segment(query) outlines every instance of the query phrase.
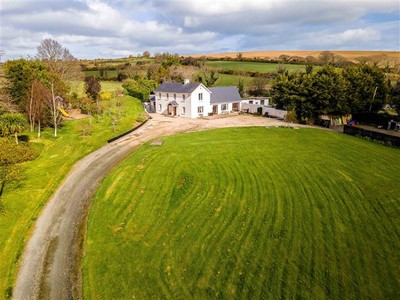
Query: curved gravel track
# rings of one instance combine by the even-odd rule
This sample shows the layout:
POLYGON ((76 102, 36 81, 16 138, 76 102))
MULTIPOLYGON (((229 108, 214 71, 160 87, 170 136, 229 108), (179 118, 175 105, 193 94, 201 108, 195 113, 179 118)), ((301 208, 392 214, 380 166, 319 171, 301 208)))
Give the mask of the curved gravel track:
POLYGON ((240 115, 211 119, 199 119, 171 118, 158 115, 154 115, 147 123, 136 131, 92 153, 76 163, 61 185, 43 210, 35 225, 34 231, 25 248, 21 264, 13 294, 13 298, 22 300, 31 299, 82 299, 82 282, 80 266, 81 259, 82 243, 85 233, 85 222, 92 198, 101 181, 112 169, 135 149, 145 142, 158 137, 181 132, 194 131, 215 128, 242 126, 271 126, 282 125, 282 121, 260 117, 240 115))

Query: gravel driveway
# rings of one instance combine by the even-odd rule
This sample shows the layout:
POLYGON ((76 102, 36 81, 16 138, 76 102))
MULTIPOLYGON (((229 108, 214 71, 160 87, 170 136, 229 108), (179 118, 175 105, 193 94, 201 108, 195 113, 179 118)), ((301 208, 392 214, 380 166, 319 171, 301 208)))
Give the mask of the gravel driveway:
POLYGON ((267 118, 248 115, 238 115, 204 119, 171 118, 159 115, 151 115, 154 117, 136 131, 92 153, 76 163, 59 188, 43 210, 36 222, 34 231, 24 250, 21 264, 13 294, 14 299, 26 300, 31 299, 82 299, 81 256, 82 244, 85 233, 86 219, 92 198, 102 179, 120 162, 134 150, 145 142, 163 136, 181 132, 204 130, 213 128, 249 126, 273 126, 282 125, 282 121, 267 118))

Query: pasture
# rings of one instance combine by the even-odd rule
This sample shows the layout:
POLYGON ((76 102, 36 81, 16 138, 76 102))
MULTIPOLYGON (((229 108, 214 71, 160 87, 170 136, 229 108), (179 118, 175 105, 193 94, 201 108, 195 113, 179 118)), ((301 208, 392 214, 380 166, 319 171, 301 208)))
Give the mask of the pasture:
POLYGON ((400 299, 400 255, 400 187, 396 173, 400 175, 400 151, 341 134, 321 130, 254 127, 256 128, 232 128, 181 134, 162 138, 163 146, 143 145, 105 179, 94 200, 88 222, 88 230, 84 252, 84 295, 86 299, 309 299, 400 299))
MULTIPOLYGON (((101 91, 104 92, 114 92, 119 89, 123 91, 122 84, 124 83, 117 81, 100 81, 101 87, 101 91)), ((75 93, 80 97, 84 96, 85 90, 85 84, 83 81, 79 81, 75 80, 77 81, 70 81, 69 83, 71 87, 71 91, 75 93)))
POLYGON ((257 72, 264 73, 270 73, 277 72, 280 67, 284 67, 290 72, 297 72, 301 71, 305 72, 305 65, 285 64, 272 63, 252 62, 230 61, 206 61, 206 65, 210 67, 224 70, 245 71, 257 72))
POLYGON ((246 86, 251 85, 251 84, 254 79, 253 77, 245 76, 232 75, 224 74, 218 74, 218 78, 216 82, 214 83, 213 87, 224 86, 238 86, 239 84, 239 79, 243 80, 244 85, 246 86))

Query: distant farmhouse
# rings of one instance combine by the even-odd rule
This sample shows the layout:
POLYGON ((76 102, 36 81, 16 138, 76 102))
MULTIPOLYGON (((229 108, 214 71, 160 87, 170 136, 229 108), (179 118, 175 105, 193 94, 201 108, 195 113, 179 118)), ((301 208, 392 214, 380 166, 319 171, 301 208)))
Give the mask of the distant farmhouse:
POLYGON ((229 86, 208 88, 201 83, 190 83, 188 79, 182 83, 170 82, 163 82, 154 92, 150 99, 150 105, 145 108, 150 112, 174 117, 179 116, 189 118, 196 118, 213 115, 226 114, 233 112, 243 112, 266 115, 279 118, 284 119, 286 115, 286 111, 275 109, 269 105, 269 98, 246 99, 242 99, 236 86, 229 86))

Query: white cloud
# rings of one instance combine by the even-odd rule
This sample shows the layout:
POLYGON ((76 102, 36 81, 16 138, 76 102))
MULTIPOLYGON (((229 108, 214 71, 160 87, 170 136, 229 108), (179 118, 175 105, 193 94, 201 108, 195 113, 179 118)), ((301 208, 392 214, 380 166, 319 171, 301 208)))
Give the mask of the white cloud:
POLYGON ((380 40, 381 36, 380 32, 371 28, 367 27, 369 28, 361 29, 362 28, 357 29, 347 30, 341 33, 337 33, 330 36, 331 39, 337 44, 341 44, 349 42, 355 42, 359 41, 363 42, 374 41, 380 40))
POLYGON ((30 55, 34 55, 41 40, 50 37, 60 42, 79 58, 95 57, 105 55, 116 56, 141 53, 146 50, 152 52, 195 53, 276 49, 358 49, 362 50, 399 49, 399 20, 393 21, 393 16, 400 11, 398 0, 370 1, 355 0, 351 1, 337 0, 274 0, 270 1, 252 0, 204 0, 200 1, 184 0, 177 1, 163 0, 69 0, 46 1, 26 0, 19 1, 4 0, 0 6, 1 20, 1 47, 5 50, 8 58, 30 55))

